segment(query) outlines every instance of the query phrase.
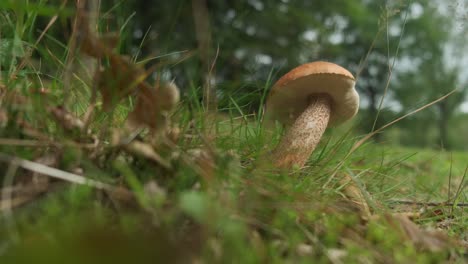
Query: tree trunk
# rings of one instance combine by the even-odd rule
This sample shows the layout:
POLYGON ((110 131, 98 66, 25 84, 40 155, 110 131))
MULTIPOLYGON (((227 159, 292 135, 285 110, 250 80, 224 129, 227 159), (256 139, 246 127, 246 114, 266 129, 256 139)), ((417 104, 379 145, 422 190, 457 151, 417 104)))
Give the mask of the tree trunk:
MULTIPOLYGON (((377 122, 376 120, 378 112, 377 105, 377 103, 378 99, 376 90, 371 87, 367 89, 369 101, 368 111, 369 113, 368 122, 369 126, 368 128, 370 132, 371 132, 378 128, 380 123, 378 118, 377 122)), ((382 139, 382 138, 380 133, 378 133, 374 135, 374 140, 379 143, 382 139)))
POLYGON ((198 45, 198 53, 200 60, 202 69, 203 81, 203 99, 205 107, 207 111, 213 111, 217 109, 216 91, 215 86, 210 82, 214 74, 212 67, 212 58, 211 35, 209 16, 206 0, 192 0, 192 10, 195 27, 195 31, 198 45))
POLYGON ((447 108, 446 102, 443 101, 438 104, 439 116, 438 124, 439 134, 439 140, 442 148, 446 149, 450 149, 450 146, 448 138, 448 123, 449 115, 447 108))

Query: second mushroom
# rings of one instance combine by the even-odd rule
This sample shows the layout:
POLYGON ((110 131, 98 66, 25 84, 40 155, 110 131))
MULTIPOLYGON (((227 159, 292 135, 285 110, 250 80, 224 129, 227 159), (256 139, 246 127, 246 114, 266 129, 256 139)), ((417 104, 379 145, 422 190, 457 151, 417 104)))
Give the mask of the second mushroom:
POLYGON ((292 70, 277 81, 273 87, 266 102, 266 116, 277 120, 290 127, 270 157, 275 166, 281 168, 290 168, 294 166, 302 167, 318 144, 327 126, 340 124, 351 118, 357 113, 359 106, 359 97, 355 89, 355 78, 350 72, 337 64, 322 61, 318 61, 302 65, 292 70))

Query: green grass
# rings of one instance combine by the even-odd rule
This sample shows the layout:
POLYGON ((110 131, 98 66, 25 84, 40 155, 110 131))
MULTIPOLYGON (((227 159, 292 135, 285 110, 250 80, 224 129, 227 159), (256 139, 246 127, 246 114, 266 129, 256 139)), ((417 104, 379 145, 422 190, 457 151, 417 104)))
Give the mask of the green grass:
MULTIPOLYGON (((6 259, 22 252, 21 257, 25 262, 40 259, 45 263, 71 258, 80 264, 90 259, 97 261, 124 263, 134 259, 185 258, 200 257, 210 261, 259 262, 306 262, 313 258, 316 262, 329 262, 333 252, 345 252, 344 262, 370 261, 435 262, 446 260, 449 255, 457 256, 456 249, 434 253, 426 250, 419 250, 408 240, 401 243, 403 239, 396 228, 382 219, 363 224, 359 212, 341 197, 338 183, 333 183, 327 188, 322 187, 353 141, 347 137, 342 147, 335 151, 338 144, 333 143, 321 154, 324 144, 314 153, 305 169, 292 174, 250 173, 251 157, 255 157, 262 148, 249 143, 260 139, 237 132, 248 128, 245 123, 239 123, 231 132, 216 138, 215 170, 211 178, 204 177, 191 166, 175 159, 176 170, 157 172, 142 159, 138 164, 120 160, 105 168, 100 168, 101 179, 110 182, 123 181, 137 194, 138 204, 124 205, 86 187, 64 184, 28 205, 14 210, 14 214, 3 218, 2 235, 8 241, 6 259), (164 191, 154 192, 144 191, 144 183, 155 180, 164 191), (299 248, 310 248, 303 253, 299 248), (147 248, 148 243, 156 246, 147 248)), ((425 208, 417 223, 428 228, 434 228, 442 221, 451 219, 443 230, 455 239, 466 239, 464 232, 467 226, 466 209, 457 207, 430 207, 405 205, 395 206, 394 199, 433 202, 446 201, 450 170, 450 153, 376 145, 372 143, 362 147, 347 161, 344 170, 354 175, 369 193, 378 215, 399 211, 415 212, 425 208)), ((452 195, 456 191, 463 175, 467 153, 452 153, 452 195)), ((201 143, 189 143, 181 141, 179 146, 187 153, 189 148, 200 147, 201 143)), ((93 163, 83 155, 78 163, 93 163)), ((466 202, 466 193, 462 193, 457 202, 466 202)))
MULTIPOLYGON (((164 168, 157 163, 112 145, 112 131, 123 131, 125 118, 135 102, 125 98, 112 113, 100 111, 100 101, 90 125, 90 134, 98 138, 98 148, 76 147, 80 140, 88 140, 92 137, 67 130, 62 122, 56 122, 44 107, 59 105, 63 100, 63 89, 67 85, 73 88, 65 106, 73 115, 82 116, 88 107, 91 88, 84 85, 81 79, 73 77, 70 84, 61 83, 61 73, 66 67, 65 60, 72 54, 65 45, 56 59, 43 45, 36 48, 50 68, 56 67, 57 74, 50 78, 30 65, 20 70, 17 79, 10 78, 17 69, 22 57, 15 53, 13 47, 3 51, 17 58, 17 62, 2 66, 2 82, 8 95, 18 93, 28 99, 27 103, 13 103, 13 97, 3 95, 0 108, 8 117, 0 129, 0 139, 16 139, 15 144, 5 141, 0 146, 1 153, 28 160, 53 156, 56 160, 51 166, 63 171, 82 172, 86 177, 130 190, 135 196, 131 198, 89 187, 51 179, 47 190, 26 203, 2 210, 0 221, 0 263, 152 263, 169 259, 180 262, 202 260, 206 262, 264 263, 439 263, 443 262, 462 263, 466 260, 466 248, 459 244, 467 239, 468 224, 466 206, 427 205, 432 202, 467 203, 466 172, 468 153, 403 148, 386 143, 379 144, 368 141, 349 156, 349 151, 364 135, 357 135, 351 123, 342 128, 328 131, 304 168, 292 171, 277 171, 257 170, 259 159, 274 147, 281 136, 281 129, 268 129, 260 123, 261 115, 246 115, 234 97, 225 111, 215 118, 206 115, 198 99, 200 89, 192 86, 170 118, 181 131, 175 145, 158 148, 158 153, 171 164, 171 168, 164 168), (364 191, 375 217, 365 220, 358 207, 346 198, 340 179, 344 173, 351 175, 357 185, 364 191), (439 229, 451 239, 419 233, 419 237, 408 237, 391 215, 397 212, 420 213, 414 221, 423 229, 439 229), (442 241, 442 250, 431 250, 425 242, 415 243, 417 239, 442 241), (45 83, 51 92, 48 96, 29 92, 45 83), (28 130, 23 121, 27 122, 39 135, 28 130), (24 146, 26 140, 35 140, 33 146, 24 146), (424 204, 404 204, 406 200, 424 204)), ((6 17, 12 13, 2 10, 2 19, 7 22, 1 32, 30 43, 35 43, 34 34, 22 35, 31 30, 35 14, 24 6, 17 6, 19 12, 27 12, 27 19, 18 24, 6 17)), ((26 188, 35 176, 32 172, 16 167, 15 162, 3 160, 0 165, 3 192, 10 184, 26 188)), ((259 88, 264 97, 269 83, 259 88)), ((149 137, 144 131, 138 138, 142 140, 149 137)), ((39 12, 50 12, 48 7, 39 12)))

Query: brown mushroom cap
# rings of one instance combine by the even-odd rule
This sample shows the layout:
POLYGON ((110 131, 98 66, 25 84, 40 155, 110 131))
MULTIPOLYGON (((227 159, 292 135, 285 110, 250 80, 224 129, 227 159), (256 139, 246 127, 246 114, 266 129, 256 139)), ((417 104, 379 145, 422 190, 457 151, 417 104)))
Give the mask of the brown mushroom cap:
POLYGON ((328 125, 337 125, 351 118, 357 113, 359 106, 359 96, 354 88, 355 84, 355 79, 349 71, 340 66, 333 63, 321 61, 317 61, 299 66, 292 70, 277 81, 271 91, 266 103, 266 113, 267 117, 273 118, 287 124, 291 124, 308 105, 310 96, 322 94, 328 94, 332 100, 330 120, 328 125))

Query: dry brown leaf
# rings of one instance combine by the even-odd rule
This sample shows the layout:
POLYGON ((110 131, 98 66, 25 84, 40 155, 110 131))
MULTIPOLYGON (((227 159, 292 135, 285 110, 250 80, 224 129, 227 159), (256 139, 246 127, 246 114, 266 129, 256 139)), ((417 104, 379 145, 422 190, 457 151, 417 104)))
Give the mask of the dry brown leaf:
POLYGON ((120 204, 133 207, 137 206, 137 200, 136 202, 135 194, 126 188, 121 186, 118 186, 114 188, 109 190, 104 190, 111 200, 120 204))
POLYGON ((58 106, 56 107, 52 107, 48 108, 49 111, 52 115, 59 125, 67 131, 81 131, 84 127, 84 122, 80 119, 69 112, 62 106, 58 106))
POLYGON ((128 57, 114 53, 113 50, 117 45, 120 37, 114 33, 108 33, 100 37, 98 37, 91 33, 88 27, 88 22, 86 16, 82 15, 79 18, 81 23, 84 25, 80 30, 81 46, 81 51, 86 54, 97 59, 108 58, 109 62, 109 66, 97 70, 94 77, 94 82, 97 86, 102 96, 103 106, 103 111, 108 111, 112 110, 114 106, 138 87, 144 80, 148 76, 142 67, 133 63, 128 57))
POLYGON ((173 126, 169 128, 166 134, 167 137, 172 143, 177 144, 178 140, 179 140, 180 134, 181 132, 179 128, 175 126, 173 126))
POLYGON ((361 213, 361 217, 365 219, 369 219, 371 215, 371 212, 366 199, 361 190, 356 184, 349 174, 344 173, 343 172, 342 177, 340 180, 340 184, 344 185, 344 189, 343 189, 345 196, 349 199, 359 207, 361 213))
POLYGON ((139 86, 144 85, 143 81, 147 77, 147 73, 139 66, 131 62, 129 58, 127 57, 115 54, 110 54, 109 59, 110 65, 102 70, 98 70, 95 76, 95 81, 98 85, 98 89, 102 95, 103 109, 104 111, 108 111, 112 110, 114 106, 124 98, 128 96, 139 86))
POLYGON ((413 222, 405 215, 400 214, 394 215, 390 215, 385 215, 385 219, 407 239, 411 241, 416 247, 434 252, 441 251, 450 248, 453 244, 449 237, 441 232, 435 231, 429 231, 421 229, 420 227, 413 222))
POLYGON ((155 162, 167 169, 171 169, 171 164, 166 160, 161 157, 154 149, 151 145, 137 140, 134 140, 128 144, 122 145, 122 148, 132 154, 134 154, 155 162))
POLYGON ((90 32, 88 18, 83 14, 79 14, 78 18, 80 23, 85 26, 80 30, 81 44, 81 48, 84 53, 95 58, 108 58, 109 62, 109 66, 96 71, 94 79, 98 89, 102 97, 102 107, 104 111, 111 111, 117 103, 135 91, 137 96, 135 108, 128 118, 131 126, 140 127, 141 124, 148 127, 154 131, 162 131, 167 125, 167 113, 174 108, 179 99, 179 89, 172 83, 157 86, 153 89, 151 86, 144 82, 149 72, 145 71, 142 66, 134 64, 129 58, 112 52, 118 42, 118 35, 111 33, 98 38, 90 32))
POLYGON ((187 153, 192 160, 192 161, 197 168, 198 171, 200 175, 206 182, 210 182, 214 179, 215 175, 215 161, 213 155, 210 151, 202 149, 192 149, 188 151, 187 152, 187 153))
POLYGON ((108 56, 110 56, 117 45, 119 41, 119 35, 116 33, 107 33, 99 37, 94 36, 88 32, 84 31, 81 47, 81 51, 87 55, 96 58, 102 58, 108 56))
POLYGON ((113 50, 117 46, 119 39, 118 33, 110 32, 103 35, 99 37, 95 35, 95 30, 91 29, 90 26, 95 26, 90 23, 89 14, 85 13, 83 8, 78 8, 76 18, 76 26, 77 24, 76 32, 81 45, 80 47, 82 52, 92 57, 97 58, 102 58, 111 55, 113 50))
POLYGON ((142 83, 137 92, 137 101, 134 110, 129 114, 128 119, 129 123, 136 127, 145 126, 150 128, 153 132, 160 131, 165 131, 169 124, 169 115, 178 102, 179 100, 179 88, 173 83, 166 83, 153 88, 145 83, 142 83))

